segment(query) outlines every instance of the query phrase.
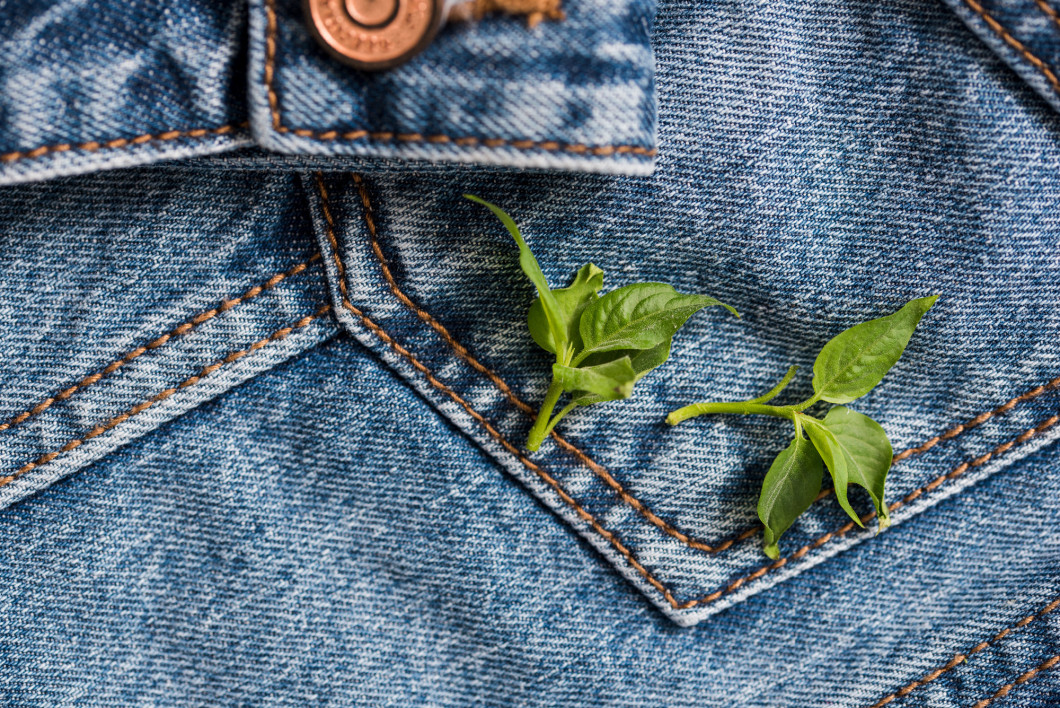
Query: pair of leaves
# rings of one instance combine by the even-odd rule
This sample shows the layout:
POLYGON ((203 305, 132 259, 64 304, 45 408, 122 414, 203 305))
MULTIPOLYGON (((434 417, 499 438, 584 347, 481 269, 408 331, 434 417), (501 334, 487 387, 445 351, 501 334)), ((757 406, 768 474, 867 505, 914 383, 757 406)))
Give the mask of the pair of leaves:
POLYGON ((799 413, 800 423, 810 438, 805 438, 800 431, 788 447, 777 456, 766 475, 758 506, 758 515, 764 526, 764 551, 773 559, 779 558, 778 541, 794 520, 809 508, 816 499, 821 488, 824 465, 830 471, 840 505, 859 525, 864 526, 847 499, 847 486, 852 483, 868 490, 879 516, 881 528, 888 526, 887 508, 884 502, 884 485, 892 457, 892 447, 882 427, 870 418, 842 406, 834 406, 822 422, 799 413))
MULTIPOLYGON (((599 292, 603 286, 603 271, 590 262, 582 267, 569 287, 551 290, 540 267, 513 220, 500 208, 471 195, 464 196, 487 207, 502 221, 519 247, 521 268, 539 292, 528 313, 527 323, 532 337, 538 345, 556 356, 551 391, 570 392, 571 407, 630 397, 635 382, 668 359, 673 336, 693 314, 706 307, 721 306, 738 316, 733 308, 709 296, 678 293, 672 286, 661 283, 639 283, 625 286, 600 296, 599 292)), ((532 431, 528 447, 536 450, 546 426, 542 423, 532 431)), ((539 413, 539 417, 551 414, 550 408, 539 413)))
MULTIPOLYGON (((624 286, 599 297, 589 284, 581 286, 580 299, 565 297, 571 304, 561 303, 560 322, 568 331, 569 364, 556 363, 553 368, 556 379, 571 383, 563 389, 571 392, 578 405, 629 397, 635 382, 668 359, 673 336, 693 314, 706 307, 723 306, 735 314, 735 310, 709 296, 678 293, 671 285, 649 282, 624 286)), ((539 296, 531 306, 528 322, 532 336, 546 350, 561 354, 553 342, 548 342, 535 312, 543 308, 544 298, 539 296)), ((579 272, 574 285, 555 294, 573 291, 591 274, 598 277, 602 286, 602 271, 588 263, 579 272)))
MULTIPOLYGON (((765 528, 764 550, 772 559, 779 556, 778 540, 800 514, 810 507, 820 491, 824 465, 832 475, 837 502, 860 527, 864 525, 848 501, 848 485, 853 484, 862 487, 870 494, 881 529, 889 525, 888 508, 884 499, 886 478, 892 462, 892 446, 883 428, 870 418, 837 404, 821 421, 797 411, 792 413, 797 434, 791 444, 776 457, 765 478, 758 506, 758 515, 765 528)), ((857 325, 837 335, 821 351, 814 365, 814 399, 845 404, 864 395, 877 385, 901 356, 919 321, 935 302, 937 295, 910 301, 894 314, 857 325)))

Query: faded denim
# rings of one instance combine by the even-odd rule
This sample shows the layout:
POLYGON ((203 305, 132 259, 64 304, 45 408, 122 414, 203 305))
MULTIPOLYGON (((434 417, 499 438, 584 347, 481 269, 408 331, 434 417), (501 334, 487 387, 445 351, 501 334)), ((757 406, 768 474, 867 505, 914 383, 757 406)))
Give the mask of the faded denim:
MULTIPOLYGON (((517 17, 447 27, 422 57, 390 74, 360 76, 332 63, 311 41, 295 3, 212 9, 185 37, 211 37, 217 66, 245 66, 246 84, 159 81, 169 98, 134 90, 136 111, 101 91, 93 108, 41 80, 29 95, 3 90, 5 105, 50 117, 31 127, 10 107, 0 112, 0 694, 8 704, 1050 706, 1060 704, 1060 121, 1051 77, 1060 30, 1048 4, 567 2, 568 21, 528 29, 517 17), (851 525, 830 496, 819 501, 790 529, 772 563, 760 552, 756 493, 788 431, 775 419, 701 418, 669 429, 662 418, 673 408, 701 398, 750 398, 769 388, 792 363, 804 367, 787 396, 809 392, 809 370, 819 346, 855 322, 892 311, 910 297, 941 293, 898 365, 870 395, 851 404, 887 429, 898 457, 887 483, 894 527, 880 533, 851 525), (733 304, 744 317, 705 310, 676 337, 670 362, 640 383, 632 399, 571 413, 556 436, 531 455, 520 448, 547 383, 548 362, 525 331, 525 310, 534 296, 502 226, 486 211, 458 197, 471 191, 511 211, 554 287, 590 259, 605 271, 605 288, 659 279, 733 304), (55 151, 29 157, 40 139, 73 143, 157 129, 172 114, 211 104, 248 132, 55 151), (540 144, 638 145, 640 152, 569 152, 540 144), (400 139, 396 135, 468 135, 465 144, 400 139), (394 136, 328 139, 329 131, 379 130, 394 136), (119 130, 89 135, 86 114, 119 130), (264 81, 266 54, 276 51, 271 82, 264 81)), ((0 22, 5 44, 56 63, 106 59, 107 45, 81 42, 74 53, 32 54, 30 37, 47 19, 79 16, 73 3, 37 13, 26 1, 0 22)), ((147 41, 192 10, 147 3, 133 7, 144 67, 167 53, 165 42, 147 41)), ((5 87, 49 73, 22 61, 4 71, 5 87)), ((206 55, 188 52, 188 75, 201 78, 206 55)), ((859 511, 869 512, 867 497, 851 495, 859 511)))

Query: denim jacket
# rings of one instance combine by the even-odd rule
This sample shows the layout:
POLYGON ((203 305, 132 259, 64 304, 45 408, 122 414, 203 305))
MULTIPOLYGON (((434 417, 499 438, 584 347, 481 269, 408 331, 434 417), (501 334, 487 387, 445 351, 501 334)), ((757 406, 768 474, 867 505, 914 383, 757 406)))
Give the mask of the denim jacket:
POLYGON ((851 0, 846 3, 572 0, 540 24, 501 11, 447 22, 419 56, 375 73, 348 67, 320 46, 299 0, 97 2, 0 0, 0 519, 7 539, 0 547, 0 695, 8 705, 90 704, 868 706, 1060 706, 1060 231, 1060 6, 1053 0, 851 0), (850 490, 865 529, 850 520, 827 489, 781 540, 779 560, 763 556, 756 503, 764 474, 790 435, 775 418, 704 417, 670 428, 665 414, 692 401, 753 399, 795 364, 804 367, 784 396, 807 398, 815 353, 838 332, 933 292, 941 296, 882 385, 850 406, 882 423, 895 448, 886 490, 893 525, 880 532, 867 495, 850 490), (526 331, 526 312, 535 295, 503 226, 463 192, 500 204, 518 223, 554 288, 590 261, 605 271, 605 289, 655 280, 733 304, 739 320, 714 307, 695 315, 674 339, 669 362, 639 383, 632 398, 575 410, 534 453, 523 445, 549 381, 551 362, 526 331))

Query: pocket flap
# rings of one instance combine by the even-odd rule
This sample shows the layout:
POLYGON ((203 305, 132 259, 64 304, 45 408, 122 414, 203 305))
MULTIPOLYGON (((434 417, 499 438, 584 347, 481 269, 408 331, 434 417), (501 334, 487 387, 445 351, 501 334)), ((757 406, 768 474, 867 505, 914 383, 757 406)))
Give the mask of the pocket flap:
MULTIPOLYGON (((643 280, 667 280, 684 292, 706 292, 738 307, 743 320, 702 312, 676 337, 670 362, 639 383, 634 397, 572 413, 536 454, 522 448, 537 405, 544 396, 550 361, 532 342, 524 319, 534 293, 519 270, 516 249, 494 217, 480 207, 465 203, 442 181, 428 189, 421 174, 413 192, 406 177, 310 177, 316 200, 315 215, 338 318, 514 476, 577 530, 675 622, 690 625, 877 535, 867 497, 850 496, 869 528, 858 530, 827 492, 785 535, 777 561, 764 557, 756 514, 757 493, 771 460, 791 439, 785 421, 757 418, 703 418, 670 429, 663 421, 666 412, 698 398, 744 399, 766 391, 791 363, 810 364, 822 344, 849 325, 886 313, 918 292, 907 292, 900 271, 863 290, 854 274, 868 267, 859 257, 833 259, 826 248, 805 256, 836 272, 829 282, 852 284, 843 298, 791 272, 776 271, 768 292, 749 288, 742 275, 769 267, 775 247, 747 249, 736 239, 717 239, 710 252, 726 256, 724 268, 695 241, 673 240, 663 258, 645 253, 642 232, 626 223, 603 238, 593 230, 606 221, 583 203, 584 189, 551 190, 547 178, 496 179, 479 186, 530 207, 515 211, 553 287, 562 287, 582 263, 592 261, 615 279, 605 289, 643 280), (901 293, 883 304, 874 293, 901 293), (800 292, 800 308, 785 307, 800 292)), ((1048 379, 1048 359, 1033 356, 1046 332, 1021 329, 1021 356, 991 357, 996 344, 981 324, 993 317, 968 290, 978 279, 967 273, 938 283, 944 295, 881 387, 851 405, 883 423, 897 452, 887 488, 893 524, 899 524, 1060 436, 1060 379, 1048 379)), ((951 252, 896 240, 885 245, 897 259, 908 248, 933 261, 925 272, 952 274, 951 252)), ((1023 284, 998 285, 997 301, 1022 298, 1023 284)), ((792 401, 809 395, 809 374, 791 386, 792 401)))

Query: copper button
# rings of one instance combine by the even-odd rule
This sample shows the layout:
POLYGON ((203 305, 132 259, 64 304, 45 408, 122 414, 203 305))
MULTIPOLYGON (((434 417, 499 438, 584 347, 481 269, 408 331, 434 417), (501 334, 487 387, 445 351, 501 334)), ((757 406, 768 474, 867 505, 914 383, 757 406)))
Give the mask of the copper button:
POLYGON ((392 67, 404 62, 422 50, 430 43, 442 22, 445 0, 305 0, 311 27, 319 40, 328 51, 342 61, 363 70, 376 70, 392 67))

